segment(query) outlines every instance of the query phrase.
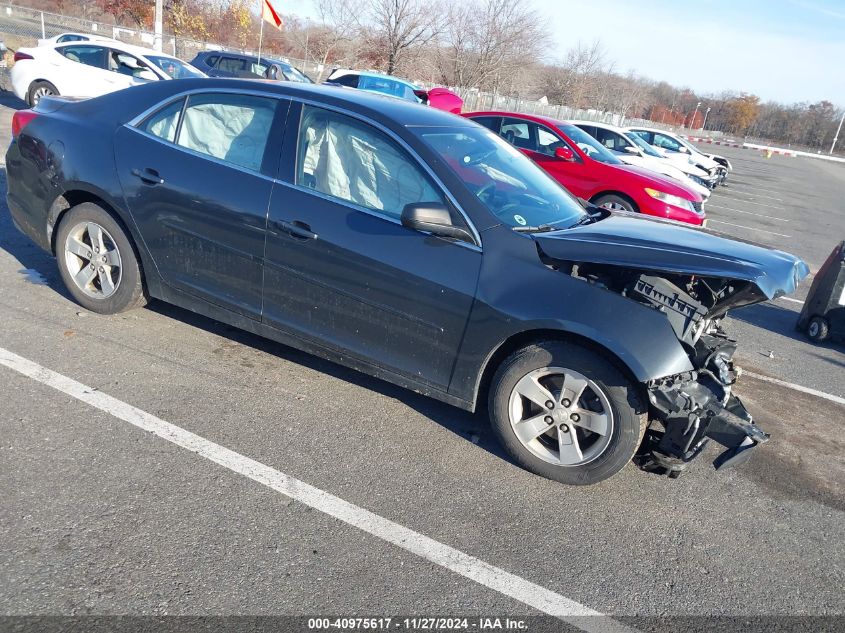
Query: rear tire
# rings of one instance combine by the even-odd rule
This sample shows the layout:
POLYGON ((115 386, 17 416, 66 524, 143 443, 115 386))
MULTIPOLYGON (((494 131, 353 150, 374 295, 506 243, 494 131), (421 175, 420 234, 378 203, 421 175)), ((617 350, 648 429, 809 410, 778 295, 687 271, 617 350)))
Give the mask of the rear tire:
POLYGON ((811 318, 807 328, 807 334, 810 339, 815 342, 825 342, 829 337, 829 324, 826 318, 816 316, 811 318))
POLYGON ((27 102, 31 107, 35 107, 41 99, 46 96, 55 96, 59 95, 59 92, 53 84, 47 81, 40 81, 35 81, 31 84, 27 93, 27 102))
POLYGON ((615 211, 623 211, 631 213, 635 213, 639 211, 632 202, 626 198, 613 194, 605 194, 593 200, 593 204, 599 207, 606 208, 615 211))
POLYGON ((78 303, 89 310, 102 314, 114 314, 142 306, 146 303, 142 274, 133 245, 121 226, 107 211, 92 203, 82 203, 69 210, 62 217, 56 237, 56 254, 58 266, 62 279, 69 292, 78 303))
POLYGON ((493 431, 505 449, 518 464, 533 473, 565 484, 578 485, 594 484, 614 475, 631 460, 640 444, 647 424, 646 408, 639 394, 639 388, 607 359, 584 347, 563 341, 542 341, 516 351, 501 364, 491 383, 488 406, 493 431))

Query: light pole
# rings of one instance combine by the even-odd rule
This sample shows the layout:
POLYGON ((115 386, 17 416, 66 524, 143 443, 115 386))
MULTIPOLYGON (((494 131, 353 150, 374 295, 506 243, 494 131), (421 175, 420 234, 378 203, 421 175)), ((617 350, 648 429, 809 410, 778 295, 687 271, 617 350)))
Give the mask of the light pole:
POLYGON ((705 114, 704 120, 701 129, 704 130, 706 126, 706 123, 708 115, 712 108, 711 107, 707 107, 705 114))
POLYGON ((162 50, 163 19, 163 0, 155 0, 154 31, 154 49, 160 53, 162 50))
POLYGON ((304 53, 305 59, 305 65, 307 68, 308 60, 308 55, 310 28, 310 17, 306 17, 306 26, 305 49, 304 53))
POLYGON ((832 153, 838 140, 843 124, 843 121, 845 121, 845 110, 843 110, 843 114, 841 118, 835 135, 828 155, 832 155, 832 153))
POLYGON ((693 114, 692 119, 690 123, 690 129, 694 129, 693 128, 695 124, 695 119, 697 115, 699 107, 701 106, 700 100, 697 104, 693 114))

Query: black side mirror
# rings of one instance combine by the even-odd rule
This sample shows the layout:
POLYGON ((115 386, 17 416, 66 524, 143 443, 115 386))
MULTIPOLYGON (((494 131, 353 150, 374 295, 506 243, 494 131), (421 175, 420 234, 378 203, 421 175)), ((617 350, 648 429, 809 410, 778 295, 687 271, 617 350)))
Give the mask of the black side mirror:
POLYGON ((401 215, 401 222, 403 226, 415 230, 428 232, 434 235, 451 238, 474 243, 472 235, 462 227, 455 226, 452 222, 450 212, 446 206, 436 203, 412 203, 405 206, 401 215))

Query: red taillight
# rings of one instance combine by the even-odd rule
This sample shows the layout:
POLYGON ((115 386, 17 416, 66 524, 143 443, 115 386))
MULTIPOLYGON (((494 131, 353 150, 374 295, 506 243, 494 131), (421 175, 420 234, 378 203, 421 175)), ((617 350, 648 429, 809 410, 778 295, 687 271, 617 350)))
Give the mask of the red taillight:
POLYGON ((11 127, 12 137, 16 138, 26 125, 39 115, 34 110, 26 110, 20 110, 15 112, 12 118, 11 127))
POLYGON ((13 58, 14 62, 18 62, 22 60, 30 60, 34 59, 32 55, 18 51, 17 53, 16 51, 13 58))

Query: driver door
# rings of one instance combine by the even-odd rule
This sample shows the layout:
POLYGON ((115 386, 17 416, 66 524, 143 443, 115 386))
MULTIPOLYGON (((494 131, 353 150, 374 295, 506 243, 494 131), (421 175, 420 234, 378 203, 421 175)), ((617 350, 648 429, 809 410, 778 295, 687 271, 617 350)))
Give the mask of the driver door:
POLYGON ((482 256, 476 245, 438 237, 402 226, 399 215, 406 204, 421 202, 447 204, 443 192, 411 154, 383 130, 351 116, 309 105, 293 104, 288 121, 280 180, 271 198, 265 258, 263 320, 270 325, 388 371, 446 390, 473 302, 482 256))

